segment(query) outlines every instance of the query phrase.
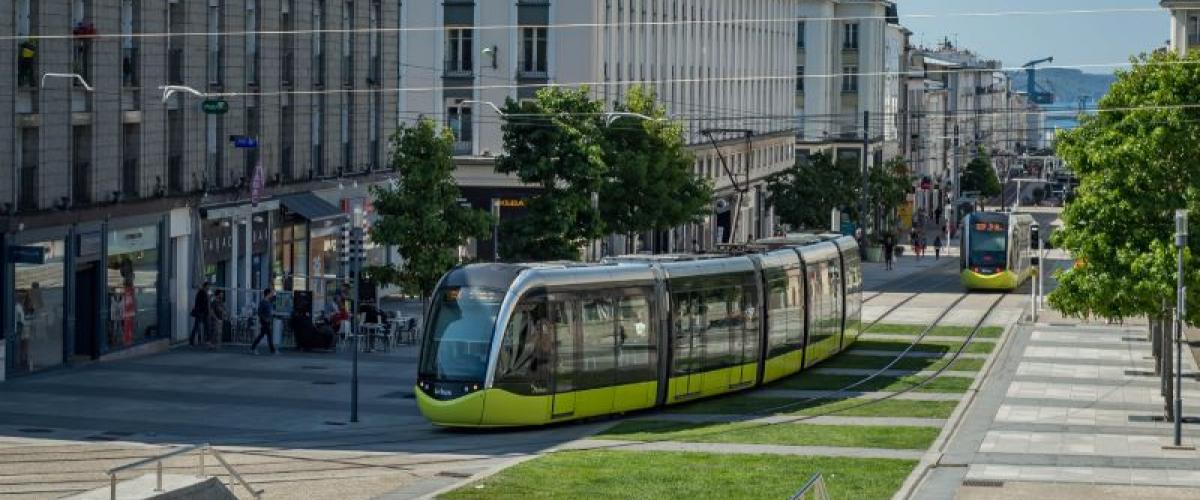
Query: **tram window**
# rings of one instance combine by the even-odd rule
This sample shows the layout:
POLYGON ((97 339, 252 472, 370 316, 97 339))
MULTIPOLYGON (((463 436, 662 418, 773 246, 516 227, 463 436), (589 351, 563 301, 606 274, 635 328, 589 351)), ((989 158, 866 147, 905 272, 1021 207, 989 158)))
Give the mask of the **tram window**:
POLYGON ((549 373, 552 339, 545 301, 524 302, 516 308, 510 320, 499 351, 496 373, 496 387, 520 394, 545 394, 548 390, 549 373))
POLYGON ((730 334, 731 324, 735 320, 730 309, 736 307, 736 303, 731 303, 732 295, 736 293, 735 289, 725 288, 719 288, 706 291, 704 295, 707 309, 705 317, 703 338, 704 352, 704 366, 706 370, 730 366, 730 334))
POLYGON ((744 287, 741 297, 742 327, 742 358, 741 363, 748 363, 758 360, 759 344, 759 317, 760 313, 753 284, 749 284, 744 287))
POLYGON ((773 356, 787 352, 788 334, 788 314, 787 310, 789 294, 786 277, 780 277, 768 281, 768 343, 770 347, 769 354, 773 356))
POLYGON ((699 305, 694 301, 695 295, 688 292, 672 293, 672 308, 675 316, 672 343, 673 348, 672 365, 672 373, 678 375, 690 373, 692 356, 692 337, 696 316, 699 305))
POLYGON ((655 380, 656 337, 647 300, 644 295, 632 295, 621 298, 618 307, 618 383, 655 380))
POLYGON ((550 309, 555 339, 554 386, 554 391, 559 393, 572 391, 576 389, 576 380, 577 360, 579 356, 579 349, 574 331, 574 326, 577 321, 573 303, 564 301, 550 301, 550 309))
POLYGON ((807 312, 805 308, 806 300, 805 301, 804 272, 798 268, 788 272, 788 292, 789 300, 787 306, 787 342, 789 346, 789 351, 801 349, 804 343, 805 321, 807 312))
POLYGON ((581 330, 581 339, 582 365, 579 371, 578 389, 613 386, 615 371, 615 319, 611 298, 589 298, 582 301, 581 330))

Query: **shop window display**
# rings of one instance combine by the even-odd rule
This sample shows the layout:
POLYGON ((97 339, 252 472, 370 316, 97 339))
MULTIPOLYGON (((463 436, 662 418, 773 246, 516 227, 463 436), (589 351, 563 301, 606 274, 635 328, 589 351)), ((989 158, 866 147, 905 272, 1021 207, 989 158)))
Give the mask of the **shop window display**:
POLYGON ((14 324, 13 331, 15 335, 14 351, 16 372, 27 373, 61 365, 64 358, 64 344, 63 323, 65 299, 64 289, 65 285, 64 268, 65 244, 63 240, 30 244, 44 248, 46 258, 44 264, 15 264, 14 324))
POLYGON ((158 285, 159 271, 158 230, 156 225, 132 229, 115 231, 109 233, 106 289, 108 290, 109 308, 106 344, 109 351, 117 350, 161 336, 158 326, 158 285))

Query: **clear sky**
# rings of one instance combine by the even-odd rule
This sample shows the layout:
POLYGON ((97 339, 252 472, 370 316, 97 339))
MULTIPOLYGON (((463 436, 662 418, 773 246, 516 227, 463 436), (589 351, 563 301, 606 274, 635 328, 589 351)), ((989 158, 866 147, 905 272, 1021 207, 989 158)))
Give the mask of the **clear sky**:
MULTIPOLYGON (((1050 56, 1055 57, 1054 65, 1104 64, 1126 62, 1130 56, 1163 46, 1169 35, 1169 15, 1158 6, 1158 0, 1008 0, 994 1, 970 0, 897 0, 902 24, 913 32, 912 41, 914 45, 932 46, 945 37, 958 41, 958 46, 973 51, 988 59, 1000 59, 1006 67, 1019 66, 1025 62, 1050 56), (948 13, 966 13, 1063 10, 1094 10, 1099 9, 1154 9, 1154 12, 1089 13, 990 16, 986 17, 943 16, 948 13), (933 15, 939 17, 907 17, 913 15, 933 15)), ((1086 73, 1111 73, 1114 68, 1080 68, 1086 73)))

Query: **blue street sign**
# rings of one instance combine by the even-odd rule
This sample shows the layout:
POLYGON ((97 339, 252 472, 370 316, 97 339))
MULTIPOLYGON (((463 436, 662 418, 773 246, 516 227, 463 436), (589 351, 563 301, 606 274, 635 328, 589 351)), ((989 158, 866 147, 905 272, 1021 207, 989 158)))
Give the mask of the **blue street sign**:
POLYGON ((23 264, 33 264, 38 265, 45 264, 45 248, 38 246, 10 246, 8 249, 8 260, 10 263, 23 264))
POLYGON ((236 148, 258 148, 258 142, 256 138, 248 136, 241 136, 236 135, 230 136, 230 140, 236 148))

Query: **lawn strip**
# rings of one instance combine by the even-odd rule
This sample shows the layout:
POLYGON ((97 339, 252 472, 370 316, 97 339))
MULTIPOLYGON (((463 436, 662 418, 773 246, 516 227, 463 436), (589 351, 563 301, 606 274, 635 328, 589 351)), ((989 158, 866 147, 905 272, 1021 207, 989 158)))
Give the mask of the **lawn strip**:
POLYGON ((595 438, 637 441, 666 441, 712 443, 737 443, 797 446, 820 446, 924 450, 929 447, 940 432, 939 428, 892 426, 846 426, 785 423, 777 424, 749 423, 706 423, 648 420, 633 420, 620 423, 601 433, 595 438))
POLYGON ((845 398, 819 399, 814 401, 769 397, 755 397, 753 393, 704 400, 680 406, 671 407, 671 411, 682 413, 701 414, 749 414, 772 410, 772 414, 858 416, 863 417, 901 417, 945 419, 949 417, 958 403, 954 401, 925 401, 889 399, 885 400, 872 400, 864 398, 845 398))
MULTIPOLYGON (((856 355, 852 349, 816 366, 822 368, 884 369, 893 359, 879 356, 870 356, 856 355)), ((915 371, 937 370, 947 366, 948 360, 935 358, 917 358, 905 357, 896 362, 890 369, 915 371)), ((986 360, 982 359, 959 359, 949 364, 949 371, 979 371, 982 367, 986 360)))
MULTIPOLYGON (((867 378, 863 376, 835 375, 809 373, 792 377, 772 386, 772 388, 803 390, 839 390, 867 378)), ((882 391, 896 392, 914 387, 926 381, 928 377, 908 375, 904 376, 876 376, 852 388, 853 391, 871 392, 882 391)), ((919 392, 959 393, 966 391, 973 382, 973 378, 941 376, 933 379, 915 390, 919 392)))
POLYGON ((496 499, 502 500, 557 499, 585 498, 606 500, 651 498, 680 500, 788 498, 813 474, 819 472, 823 475, 830 498, 890 499, 917 463, 907 460, 812 457, 751 454, 744 455, 699 453, 592 450, 555 453, 519 464, 487 478, 464 486, 440 497, 451 500, 496 499))
MULTIPOLYGON (((928 325, 881 323, 871 327, 865 333, 871 333, 901 335, 919 335, 927 329, 928 325)), ((964 337, 970 334, 974 327, 969 326, 938 325, 929 330, 928 336, 955 336, 964 337)), ((982 338, 998 338, 1003 334, 1004 328, 997 326, 986 326, 980 328, 976 336, 982 338)))

